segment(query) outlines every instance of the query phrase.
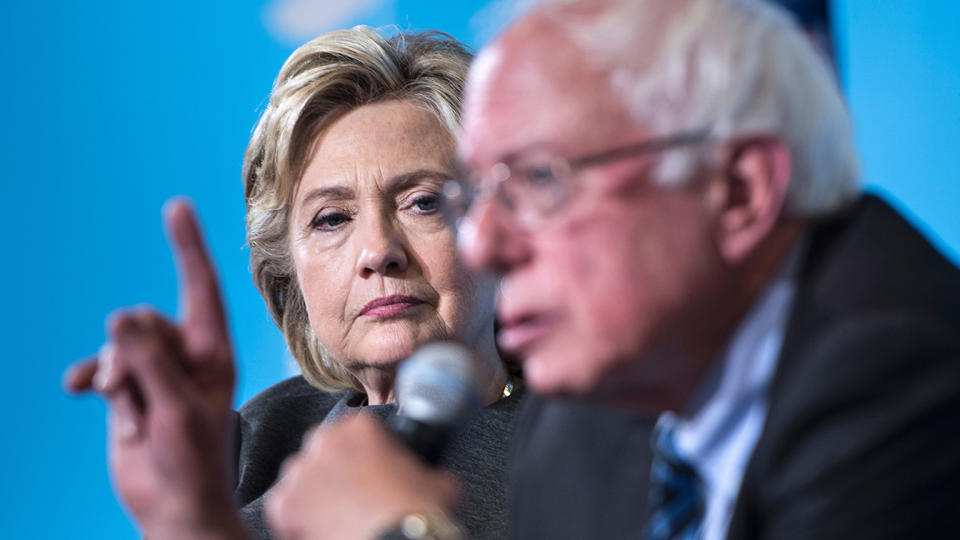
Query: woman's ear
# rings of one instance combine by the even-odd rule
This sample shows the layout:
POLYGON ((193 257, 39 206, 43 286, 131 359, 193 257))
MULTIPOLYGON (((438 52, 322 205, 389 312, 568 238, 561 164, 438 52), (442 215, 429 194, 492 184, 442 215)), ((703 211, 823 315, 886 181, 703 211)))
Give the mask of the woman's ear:
POLYGON ((728 150, 727 167, 718 187, 711 198, 716 207, 718 218, 717 240, 720 253, 729 264, 736 264, 747 258, 771 233, 783 213, 785 200, 792 174, 792 153, 784 141, 778 137, 761 136, 740 139, 732 143, 728 150))

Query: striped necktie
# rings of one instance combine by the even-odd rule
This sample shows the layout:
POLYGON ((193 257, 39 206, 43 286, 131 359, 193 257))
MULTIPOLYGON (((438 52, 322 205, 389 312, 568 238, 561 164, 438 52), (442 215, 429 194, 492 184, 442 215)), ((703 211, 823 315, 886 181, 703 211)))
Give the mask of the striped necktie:
POLYGON ((673 426, 668 426, 658 429, 653 442, 653 458, 651 467, 649 504, 651 511, 644 538, 648 540, 694 540, 699 538, 705 510, 705 506, 702 482, 694 469, 680 458, 675 446, 673 426))

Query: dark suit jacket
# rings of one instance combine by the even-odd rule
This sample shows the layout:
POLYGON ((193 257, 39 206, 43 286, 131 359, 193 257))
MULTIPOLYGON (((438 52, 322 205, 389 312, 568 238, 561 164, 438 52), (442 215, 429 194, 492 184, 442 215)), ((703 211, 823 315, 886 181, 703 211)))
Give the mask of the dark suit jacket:
POLYGON ((530 395, 521 410, 514 435, 510 458, 510 478, 507 496, 510 519, 510 536, 519 540, 535 539, 566 540, 638 538, 645 521, 651 454, 650 439, 654 418, 572 401, 547 400, 530 395))
MULTIPOLYGON (((745 473, 728 537, 739 539, 960 538, 960 273, 888 206, 875 197, 865 196, 848 210, 815 223, 799 278, 797 294, 772 386, 768 417, 745 473)), ((650 423, 598 410, 571 409, 571 404, 548 401, 531 404, 521 418, 514 447, 510 498, 515 538, 637 538, 645 513, 645 493, 624 481, 649 467, 649 443, 638 441, 649 432, 650 423), (530 467, 577 474, 581 477, 535 476, 530 467)), ((646 490, 646 478, 636 484, 646 490)))

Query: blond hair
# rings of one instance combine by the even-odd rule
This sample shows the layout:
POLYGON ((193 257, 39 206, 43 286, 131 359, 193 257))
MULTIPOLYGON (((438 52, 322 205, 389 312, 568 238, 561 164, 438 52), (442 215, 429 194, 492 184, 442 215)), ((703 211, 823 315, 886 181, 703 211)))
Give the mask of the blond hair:
POLYGON ((247 239, 254 282, 307 380, 316 387, 330 391, 352 388, 364 390, 358 381, 334 359, 329 356, 311 328, 290 252, 288 225, 291 201, 311 152, 311 146, 321 131, 348 111, 367 104, 393 99, 408 100, 432 112, 453 136, 458 129, 462 92, 471 54, 453 38, 441 32, 401 33, 388 37, 366 27, 359 26, 349 30, 334 31, 315 38, 294 51, 282 67, 272 90, 269 102, 254 131, 245 153, 242 175, 245 183, 247 239))

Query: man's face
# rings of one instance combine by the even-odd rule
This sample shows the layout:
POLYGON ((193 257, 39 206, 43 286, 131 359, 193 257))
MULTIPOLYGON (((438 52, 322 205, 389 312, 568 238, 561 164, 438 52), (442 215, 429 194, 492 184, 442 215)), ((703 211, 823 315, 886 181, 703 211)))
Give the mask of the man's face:
MULTIPOLYGON (((702 182, 691 187, 667 189, 655 186, 651 172, 660 155, 619 160, 575 173, 576 190, 564 208, 531 232, 518 229, 508 209, 494 198, 472 209, 460 238, 461 252, 470 264, 503 274, 498 313, 502 326, 500 345, 523 358, 526 380, 538 393, 573 394, 657 410, 674 404, 699 377, 703 367, 683 364, 685 339, 695 335, 698 318, 719 263, 712 237, 713 223, 702 182)), ((655 137, 634 121, 609 88, 608 74, 593 69, 582 53, 546 24, 527 20, 479 57, 468 85, 461 154, 468 167, 486 178, 495 163, 522 160, 532 153, 577 157, 655 137)))

